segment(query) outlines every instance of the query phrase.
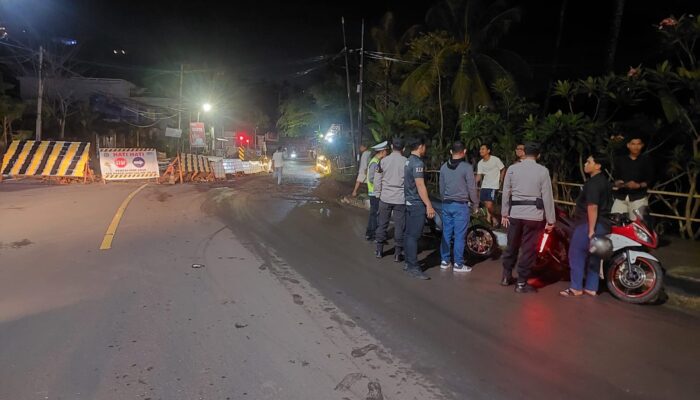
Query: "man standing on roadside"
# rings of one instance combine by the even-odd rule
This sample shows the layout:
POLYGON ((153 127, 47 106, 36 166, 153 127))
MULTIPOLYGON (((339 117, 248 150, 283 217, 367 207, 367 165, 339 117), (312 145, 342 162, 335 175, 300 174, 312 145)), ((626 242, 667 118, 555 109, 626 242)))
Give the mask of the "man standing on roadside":
POLYGON ((361 144, 359 148, 361 154, 359 164, 358 173, 352 196, 356 197, 361 184, 367 182, 367 172, 369 163, 371 156, 371 152, 365 144, 361 144))
POLYGON ((536 292, 536 289, 528 284, 527 280, 537 255, 537 244, 541 237, 543 229, 548 232, 552 230, 555 220, 555 208, 550 175, 548 169, 536 162, 539 152, 539 145, 532 143, 528 143, 525 148, 526 159, 509 167, 504 180, 502 203, 502 225, 508 228, 507 237, 507 248, 503 256, 503 274, 501 282, 501 286, 508 286, 516 282, 511 274, 517 262, 518 277, 515 292, 520 293, 536 292))
POLYGON ((378 224, 377 220, 379 205, 379 200, 375 193, 375 177, 376 177, 380 161, 387 155, 389 148, 388 142, 385 141, 371 148, 376 152, 374 156, 370 161, 368 165, 367 182, 368 192, 370 203, 370 209, 365 238, 368 241, 375 241, 375 235, 378 224))
POLYGON ((402 154, 404 145, 400 138, 394 138, 392 142, 392 153, 381 160, 375 178, 375 196, 379 197, 378 220, 378 225, 375 235, 376 247, 375 256, 379 258, 383 257, 383 247, 387 239, 387 232, 390 219, 394 221, 394 235, 395 245, 394 262, 400 262, 404 244, 405 213, 406 209, 404 190, 404 168, 407 160, 402 154))
POLYGON ((630 219, 634 220, 636 217, 633 210, 640 210, 644 211, 648 206, 648 188, 653 184, 654 172, 652 164, 648 157, 641 154, 645 144, 639 134, 631 134, 626 137, 627 145, 628 155, 619 157, 615 160, 613 173, 615 186, 618 190, 613 193, 615 199, 612 208, 611 212, 628 214, 630 219))
POLYGON ((611 211, 612 193, 611 185, 604 171, 607 165, 607 155, 600 151, 588 157, 584 167, 585 174, 590 175, 590 179, 585 183, 580 194, 576 200, 574 229, 572 233, 569 247, 570 287, 560 292, 561 297, 577 297, 585 294, 596 297, 599 285, 600 258, 590 253, 590 240, 596 235, 600 236, 609 233, 610 227, 606 218, 611 211))
POLYGON ((505 174, 505 166, 498 157, 491 155, 491 144, 483 144, 480 148, 480 156, 483 158, 478 162, 477 169, 477 184, 481 183, 480 195, 480 199, 484 204, 488 212, 489 221, 492 225, 497 226, 499 221, 495 215, 495 204, 497 192, 500 188, 501 182, 505 174))
POLYGON ((417 261, 418 249, 418 242, 422 235, 426 216, 431 219, 436 215, 429 198, 424 179, 425 166, 422 160, 426 152, 425 137, 410 138, 407 147, 411 150, 411 154, 405 164, 405 183, 406 223, 405 242, 406 272, 412 277, 425 280, 431 279, 423 271, 417 261))
POLYGON ((443 201, 442 216, 442 238, 440 250, 441 256, 441 269, 446 270, 450 268, 451 243, 454 239, 454 272, 469 272, 473 269, 464 263, 464 257, 465 237, 470 218, 470 212, 472 208, 476 209, 479 205, 473 167, 465 159, 465 145, 460 141, 455 141, 451 149, 451 159, 441 166, 439 178, 439 192, 443 201))
POLYGON ((279 147, 272 157, 272 163, 274 174, 273 176, 277 178, 277 184, 281 186, 282 180, 283 169, 284 163, 284 149, 281 147, 279 147))

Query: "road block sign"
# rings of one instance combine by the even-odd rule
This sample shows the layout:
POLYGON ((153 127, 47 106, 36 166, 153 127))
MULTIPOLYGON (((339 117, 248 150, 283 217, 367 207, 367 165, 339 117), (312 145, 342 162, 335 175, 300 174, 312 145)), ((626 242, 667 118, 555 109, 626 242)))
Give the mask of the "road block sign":
POLYGON ((159 169, 156 150, 151 148, 102 148, 99 152, 102 175, 104 180, 127 180, 150 179, 156 179, 160 177, 159 169))
POLYGON ((243 147, 239 147, 238 150, 238 155, 240 160, 244 160, 245 158, 245 149, 243 147))
POLYGON ((0 171, 0 175, 40 177, 75 178, 87 178, 93 176, 88 164, 90 143, 86 142, 42 141, 13 141, 3 157, 0 171))

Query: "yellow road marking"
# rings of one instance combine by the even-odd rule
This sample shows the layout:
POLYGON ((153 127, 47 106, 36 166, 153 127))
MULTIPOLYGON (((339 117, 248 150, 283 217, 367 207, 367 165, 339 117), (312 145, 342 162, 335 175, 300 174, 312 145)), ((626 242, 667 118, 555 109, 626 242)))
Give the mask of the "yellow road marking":
POLYGON ((141 186, 128 195, 122 203, 118 209, 111 222, 106 232, 99 250, 106 250, 110 249, 119 224, 122 217, 130 201, 143 189, 149 184, 147 183, 141 186))

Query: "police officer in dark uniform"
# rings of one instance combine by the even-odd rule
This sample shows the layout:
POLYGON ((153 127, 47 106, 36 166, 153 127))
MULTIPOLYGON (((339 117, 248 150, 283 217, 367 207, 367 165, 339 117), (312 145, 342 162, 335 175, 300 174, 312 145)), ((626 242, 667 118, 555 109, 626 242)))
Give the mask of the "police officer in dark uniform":
POLYGON ((528 142, 525 146, 525 158, 520 162, 510 166, 505 175, 502 200, 502 225, 508 228, 508 244, 503 256, 503 276, 501 284, 507 286, 513 284, 515 280, 512 276, 512 272, 517 262, 518 276, 515 291, 519 293, 537 292, 535 288, 527 284, 527 280, 537 255, 537 244, 541 237, 544 229, 550 232, 555 221, 555 209, 550 175, 548 169, 536 162, 539 152, 539 145, 528 142))
POLYGON ((412 277, 425 280, 430 279, 422 270, 418 263, 417 257, 418 249, 418 242, 422 234, 426 216, 432 219, 436 215, 429 198, 424 179, 425 166, 421 158, 425 156, 426 150, 425 137, 410 138, 407 147, 411 150, 411 154, 405 164, 404 180, 404 188, 406 207, 406 223, 404 240, 406 264, 406 272, 412 277))

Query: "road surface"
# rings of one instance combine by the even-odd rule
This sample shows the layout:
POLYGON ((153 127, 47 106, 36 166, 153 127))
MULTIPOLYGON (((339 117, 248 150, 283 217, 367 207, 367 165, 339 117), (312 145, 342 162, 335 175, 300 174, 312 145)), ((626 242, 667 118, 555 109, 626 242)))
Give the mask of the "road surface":
POLYGON ((465 277, 439 270, 430 239, 422 243, 431 281, 409 279, 390 258, 374 260, 372 245, 364 242, 365 212, 316 198, 314 191, 320 179, 303 161, 287 164, 284 186, 277 187, 270 176, 248 177, 230 183, 211 185, 150 185, 135 196, 125 212, 109 250, 98 250, 108 226, 123 200, 140 185, 126 184, 48 187, 9 183, 0 185, 0 377, 0 399, 474 399, 586 398, 621 399, 692 399, 700 392, 697 337, 700 319, 660 306, 630 306, 604 295, 596 299, 561 299, 556 294, 565 284, 551 285, 535 295, 519 295, 497 284, 500 273, 498 261, 481 262, 465 277))

